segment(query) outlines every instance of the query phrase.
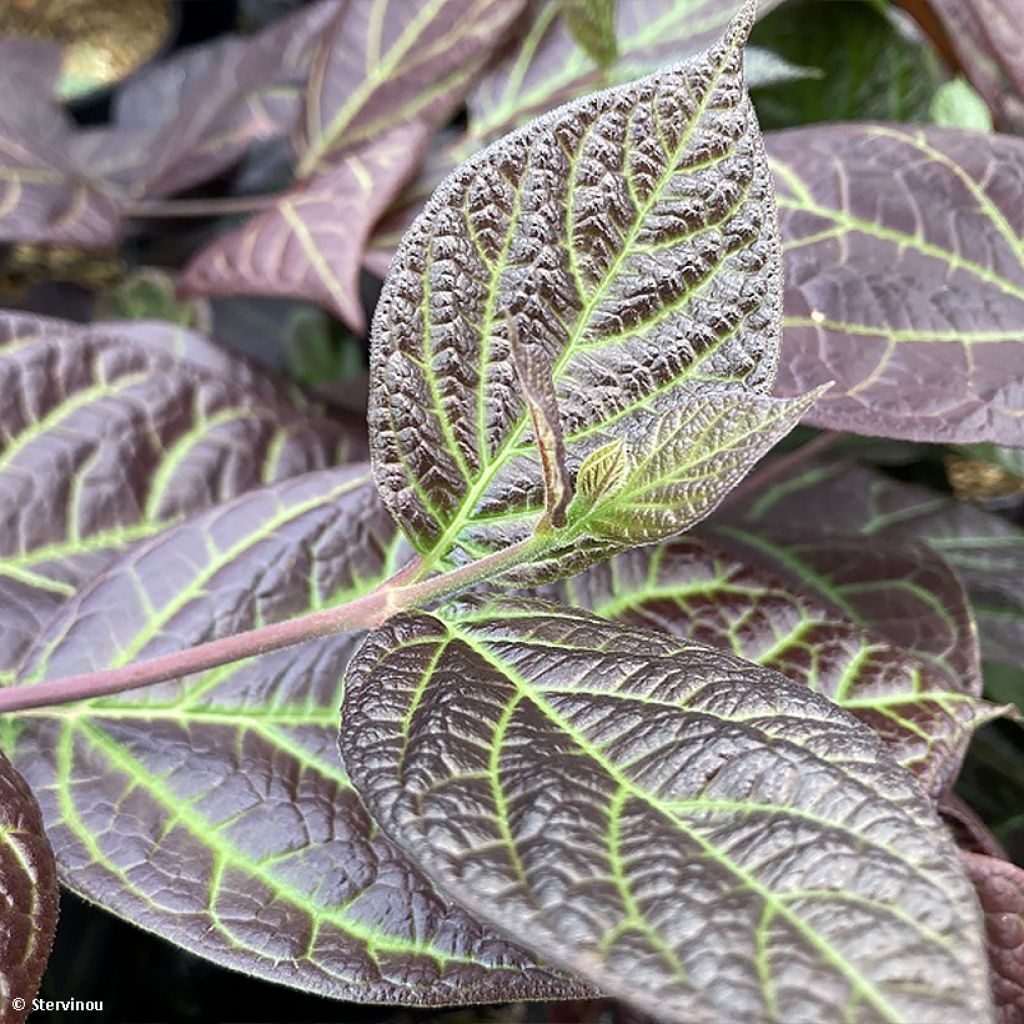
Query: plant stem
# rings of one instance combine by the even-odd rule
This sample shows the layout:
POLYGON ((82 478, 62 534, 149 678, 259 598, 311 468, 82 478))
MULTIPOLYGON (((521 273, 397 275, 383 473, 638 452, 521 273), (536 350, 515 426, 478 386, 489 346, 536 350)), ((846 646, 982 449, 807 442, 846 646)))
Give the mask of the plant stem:
POLYGON ((534 542, 532 537, 469 564, 419 582, 405 583, 422 569, 423 563, 418 557, 368 593, 344 605, 204 643, 191 648, 120 667, 24 685, 0 689, 0 714, 106 696, 170 680, 347 630, 374 628, 402 610, 410 609, 485 579, 525 558, 534 542))
POLYGON ((816 457, 832 446, 844 436, 841 432, 826 431, 820 434, 800 447, 778 458, 770 460, 744 480, 727 495, 720 504, 719 509, 731 506, 738 498, 751 496, 763 490, 765 486, 816 457))
POLYGON ((125 211, 129 216, 137 218, 210 217, 232 214, 257 212, 273 205, 282 196, 278 195, 258 195, 233 197, 160 200, 137 200, 128 204, 125 211))

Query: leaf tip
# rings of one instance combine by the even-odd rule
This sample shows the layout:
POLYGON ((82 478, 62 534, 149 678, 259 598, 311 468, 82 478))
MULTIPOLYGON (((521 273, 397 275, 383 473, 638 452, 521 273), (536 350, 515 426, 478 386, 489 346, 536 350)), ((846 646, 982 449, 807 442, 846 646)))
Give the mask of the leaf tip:
POLYGON ((758 15, 758 6, 759 0, 745 0, 742 4, 730 22, 725 34, 725 42, 732 47, 744 47, 747 42, 758 15))

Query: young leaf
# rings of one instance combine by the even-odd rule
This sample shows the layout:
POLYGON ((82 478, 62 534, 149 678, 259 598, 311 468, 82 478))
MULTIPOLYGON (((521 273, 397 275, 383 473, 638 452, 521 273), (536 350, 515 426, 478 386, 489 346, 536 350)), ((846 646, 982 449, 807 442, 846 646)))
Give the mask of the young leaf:
POLYGON ((942 85, 935 93, 930 108, 930 119, 940 127, 944 127, 985 132, 991 132, 993 128, 991 112, 981 97, 963 77, 958 76, 942 85))
POLYGON ((838 383, 807 419, 811 423, 836 429, 922 441, 989 442, 1024 446, 1024 207, 1012 199, 1024 158, 1024 141, 1002 136, 985 137, 946 129, 859 125, 803 129, 766 136, 779 191, 778 201, 786 256, 786 331, 777 392, 791 395, 833 377, 838 383))
POLYGON ((7 1024, 20 1024, 28 1016, 48 959, 57 923, 59 894, 53 852, 45 836, 38 806, 32 792, 7 759, 0 753, 0 1020, 7 1024))
POLYGON ((538 602, 503 601, 487 606, 474 601, 439 615, 403 613, 372 633, 350 666, 343 704, 341 746, 348 773, 379 824, 459 903, 615 995, 666 1021, 757 1020, 990 1021, 991 1009, 977 906, 953 846, 911 777, 888 759, 879 739, 845 711, 779 675, 712 649, 538 602))
POLYGON ((87 578, 101 569, 113 554, 198 510, 257 486, 346 461, 365 452, 363 437, 348 424, 296 408, 266 374, 193 334, 157 324, 80 326, 50 319, 7 313, 0 317, 0 394, 19 397, 0 404, 0 546, 4 614, 0 618, 0 679, 6 679, 43 621, 87 578))
MULTIPOLYGON (((713 439, 697 447, 694 462, 728 449, 707 485, 714 502, 799 415, 808 400, 776 405, 768 398, 777 354, 780 285, 771 191, 756 124, 742 85, 742 46, 755 11, 749 2, 719 45, 687 65, 565 107, 494 145, 457 170, 434 196, 397 253, 374 322, 369 420, 375 470, 386 502, 415 546, 435 561, 504 546, 529 535, 542 506, 542 476, 504 334, 503 317, 516 316, 523 344, 544 352, 552 366, 569 468, 575 472, 590 452, 621 436, 638 452, 661 416, 676 417, 663 444, 697 443, 701 424, 713 439), (738 417, 731 435, 726 412, 738 417)), ((692 522, 692 507, 670 508, 673 530, 692 522)))
MULTIPOLYGON (((996 716, 1001 710, 978 699, 980 675, 977 665, 971 678, 950 677, 932 664, 932 643, 922 643, 923 650, 900 647, 881 631, 867 632, 847 599, 841 598, 843 609, 822 601, 813 576, 801 589, 768 572, 721 536, 700 532, 620 556, 562 584, 557 592, 572 605, 630 625, 657 628, 678 637, 711 645, 779 672, 836 702, 873 727, 886 743, 892 757, 919 777, 923 787, 934 795, 946 788, 955 776, 973 729, 996 716)), ((927 639, 946 628, 955 611, 903 599, 898 591, 876 609, 897 619, 900 636, 914 632, 927 639)), ((928 553, 915 548, 911 553, 896 549, 886 567, 893 579, 879 579, 879 594, 886 583, 898 588, 908 564, 919 571, 928 553)), ((871 569, 859 575, 860 587, 870 586, 871 569)), ((836 598, 839 586, 828 590, 836 598)))
POLYGON ((1024 871, 1013 863, 981 854, 965 852, 961 854, 968 875, 974 884, 984 913, 988 948, 991 966, 993 995, 1000 1024, 1018 1024, 1024 1017, 1024 871))
POLYGON ((747 512, 747 520, 758 535, 767 527, 800 532, 805 538, 860 534, 876 541, 893 538, 924 540, 950 562, 966 585, 978 623, 984 656, 1018 666, 1024 638, 1024 533, 1005 519, 924 488, 905 484, 865 468, 838 464, 807 469, 780 481, 765 491, 747 512))
POLYGON ((623 486, 630 472, 630 462, 625 439, 619 438, 593 451, 581 462, 576 481, 576 492, 583 507, 591 507, 602 499, 613 495, 623 486))
MULTIPOLYGON (((116 697, 39 711, 16 720, 14 758, 38 794, 66 884, 87 898, 200 955, 253 975, 341 999, 429 1004, 581 995, 581 986, 536 964, 530 956, 440 900, 420 873, 380 837, 339 768, 334 740, 343 669, 356 642, 351 633, 336 636, 116 697)), ((392 522, 380 504, 365 466, 316 472, 246 494, 168 530, 123 555, 65 606, 29 654, 22 681, 112 666, 337 604, 365 592, 393 570, 402 555, 392 522)))
POLYGON ((61 62, 61 49, 56 44, 41 40, 0 37, 0 92, 5 97, 0 116, 0 240, 91 246, 112 245, 119 231, 120 211, 116 201, 87 179, 68 151, 72 128, 54 95, 61 62))
POLYGON ((617 56, 616 30, 615 26, 616 0, 561 0, 561 13, 575 40, 601 68, 606 68, 614 62, 617 56))
POLYGON ((322 35, 313 59, 297 145, 301 159, 297 171, 300 179, 328 170, 350 153, 379 137, 418 123, 432 129, 445 123, 471 85, 480 68, 524 6, 524 0, 368 0, 340 5, 330 29, 322 35))
POLYGON ((423 125, 413 124, 390 132, 339 160, 335 167, 308 184, 296 188, 265 211, 248 220, 244 226, 221 237, 198 253, 179 280, 180 295, 273 295, 306 299, 319 302, 359 333, 366 329, 359 289, 360 264, 372 227, 411 176, 426 146, 428 132, 423 125))

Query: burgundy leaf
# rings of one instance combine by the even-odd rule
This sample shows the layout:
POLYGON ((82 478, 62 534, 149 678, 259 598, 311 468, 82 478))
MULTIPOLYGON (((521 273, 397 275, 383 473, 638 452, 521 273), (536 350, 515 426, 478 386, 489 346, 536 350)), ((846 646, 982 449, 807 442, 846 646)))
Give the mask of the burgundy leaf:
MULTIPOLYGON (((535 998, 572 998, 585 990, 440 898, 423 875, 382 837, 357 798, 338 762, 335 738, 344 667, 359 638, 343 633, 153 687, 75 705, 48 708, 20 720, 13 753, 39 797, 64 882, 93 901, 198 954, 239 971, 339 999, 428 1005, 535 998)), ((328 607, 367 592, 408 557, 365 465, 314 472, 246 493, 168 529, 125 552, 65 605, 27 656, 20 683, 121 664, 328 607)))
POLYGON ((374 224, 415 170, 427 142, 427 127, 415 123, 394 129, 358 151, 349 152, 336 166, 306 185, 301 185, 246 224, 203 249, 186 269, 178 285, 182 295, 274 295, 314 300, 332 311, 356 331, 365 331, 365 316, 357 287, 364 248, 374 224))
POLYGON ((0 394, 17 397, 0 405, 0 676, 6 678, 43 621, 86 579, 127 546, 200 509, 260 485, 363 456, 366 439, 349 424, 296 408, 281 389, 253 366, 193 334, 161 324, 82 326, 45 318, 8 314, 0 316, 0 394))
POLYGON ((1024 205, 1021 199, 1024 140, 943 129, 872 125, 810 127, 765 136, 776 179, 786 265, 786 325, 777 391, 789 395, 832 379, 837 383, 808 417, 808 422, 835 429, 914 440, 1024 445, 1024 205))
POLYGON ((961 856, 966 869, 977 890, 984 914, 992 975, 993 995, 1000 1024, 1022 1024, 1024 1020, 1024 871, 1012 863, 982 854, 963 852, 961 856))
POLYGON ((0 1024, 20 1024, 27 1017, 44 972, 54 937, 57 922, 59 893, 53 852, 44 834, 39 808, 31 790, 4 755, 0 753, 0 1024))

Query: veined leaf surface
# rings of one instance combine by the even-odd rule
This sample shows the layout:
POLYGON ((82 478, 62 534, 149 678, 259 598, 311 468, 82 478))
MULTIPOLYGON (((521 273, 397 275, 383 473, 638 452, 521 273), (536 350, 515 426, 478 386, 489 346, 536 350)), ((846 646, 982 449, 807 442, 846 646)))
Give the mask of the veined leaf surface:
POLYGON ((985 920, 988 949, 991 965, 993 995, 1000 1024, 1018 1024, 1024 1017, 1024 872, 1016 865, 1004 860, 978 853, 965 852, 961 855, 968 874, 977 889, 985 920))
POLYGON ((258 486, 361 456, 366 441, 348 424, 296 408, 264 373, 195 335, 158 324, 82 326, 45 318, 8 313, 0 318, 0 394, 18 397, 0 404, 0 568, 3 610, 0 616, 0 679, 7 678, 43 621, 87 579, 127 545, 150 536, 191 513, 258 486))
POLYGON ((879 541, 892 538, 922 540, 935 549, 954 567, 966 585, 981 636, 983 656, 1019 666, 1024 634, 1024 533, 1005 519, 925 488, 906 484, 864 467, 837 464, 808 468, 776 483, 758 496, 745 515, 755 533, 766 527, 826 538, 859 534, 879 541))
POLYGON ((524 0, 362 0, 340 4, 334 22, 322 38, 313 59, 297 146, 301 159, 297 174, 303 178, 329 169, 346 154, 380 136, 418 122, 432 129, 443 124, 468 90, 480 68, 524 6, 524 0))
MULTIPOLYGON (((378 834, 339 767, 335 739, 343 670, 356 639, 342 634, 172 682, 106 699, 21 714, 7 728, 15 738, 13 757, 38 795, 66 885, 114 912, 220 964, 336 998, 421 1004, 571 997, 583 990, 439 899, 427 881, 378 834)), ((241 496, 133 548, 68 603, 30 651, 20 682, 118 665, 339 603, 365 592, 397 567, 402 548, 364 465, 312 473, 241 496)))
POLYGON ((340 742, 349 775, 380 826, 462 905, 616 995, 667 1021, 991 1021, 990 997, 977 905, 950 840, 910 775, 890 761, 878 737, 841 708, 778 675, 713 649, 539 602, 469 602, 442 614, 401 614, 371 634, 348 670, 340 742))
POLYGON ((837 384, 808 417, 808 422, 835 429, 923 441, 988 442, 1024 446, 1024 205, 1017 201, 1024 140, 937 128, 872 125, 811 127, 765 136, 776 180, 786 268, 786 321, 777 393, 792 394, 831 379, 837 384))
MULTIPOLYGON (((979 700, 980 672, 975 661, 974 677, 952 680, 878 632, 867 632, 854 616, 821 601, 812 585, 799 588, 767 571, 721 537, 701 532, 621 555, 559 586, 568 603, 632 626, 656 628, 683 639, 708 644, 778 672, 829 698, 869 724, 884 739, 892 757, 918 776, 924 788, 935 795, 953 781, 973 729, 997 715, 1000 709, 979 700)), ((876 610, 901 617, 901 633, 929 634, 942 629, 955 613, 921 603, 908 609, 898 594, 876 610)), ((897 548, 890 571, 895 577, 912 559, 897 548)), ((914 567, 921 571, 922 552, 915 549, 914 567)), ((968 651, 974 638, 967 634, 968 651)))
MULTIPOLYGON (((584 48, 578 44, 563 14, 564 5, 548 1, 533 4, 529 29, 521 45, 485 74, 468 98, 470 135, 478 141, 491 141, 533 117, 606 84, 621 84, 634 80, 662 66, 682 62, 714 44, 743 5, 741 0, 620 0, 616 13, 617 59, 604 74, 584 48)), ((780 0, 769 0, 760 4, 757 13, 762 16, 780 0)))
POLYGON ((394 130, 336 161, 336 165, 312 182, 300 186, 240 227, 201 250, 180 278, 179 291, 186 295, 274 295, 312 300, 333 311, 356 332, 365 331, 365 319, 359 291, 359 274, 365 246, 375 223, 413 173, 426 147, 428 131, 423 124, 414 124, 394 130))
MULTIPOLYGON (((458 169, 435 194, 397 253, 374 322, 369 420, 375 471, 386 502, 417 549, 436 561, 506 545, 528 535, 543 506, 540 465, 509 353, 506 324, 514 317, 523 345, 539 347, 553 370, 569 469, 574 473, 589 453, 620 437, 634 443, 637 471, 653 471, 671 459, 648 458, 641 442, 671 413, 709 492, 722 485, 713 468, 716 454, 736 479, 796 420, 813 396, 783 407, 768 399, 777 356, 780 283, 771 186, 753 113, 742 85, 742 46, 754 14, 748 3, 720 44, 685 66, 566 106, 497 143, 458 169)), ((674 533, 714 507, 720 492, 701 509, 667 506, 674 533)))
POLYGON ((45 836, 38 806, 32 792, 7 759, 0 753, 0 1020, 5 1024, 19 1024, 28 1016, 48 959, 56 928, 59 896, 54 856, 45 836))

